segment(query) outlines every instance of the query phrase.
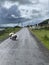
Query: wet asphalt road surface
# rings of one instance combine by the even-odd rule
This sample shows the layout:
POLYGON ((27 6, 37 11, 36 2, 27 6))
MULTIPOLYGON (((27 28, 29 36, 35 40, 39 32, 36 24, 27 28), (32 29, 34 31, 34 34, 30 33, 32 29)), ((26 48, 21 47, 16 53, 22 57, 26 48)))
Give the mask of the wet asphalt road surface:
POLYGON ((46 58, 46 55, 44 55, 43 51, 40 50, 38 45, 36 44, 38 44, 34 37, 32 36, 31 35, 28 29, 26 28, 21 29, 19 32, 16 33, 18 36, 17 40, 12 40, 9 38, 1 43, 0 46, 0 65, 49 65, 49 61, 48 56, 46 58))

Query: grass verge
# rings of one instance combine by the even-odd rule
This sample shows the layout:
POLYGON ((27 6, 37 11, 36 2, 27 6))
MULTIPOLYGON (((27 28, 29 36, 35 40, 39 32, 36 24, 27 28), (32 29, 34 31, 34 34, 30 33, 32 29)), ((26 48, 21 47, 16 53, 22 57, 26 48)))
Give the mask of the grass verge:
POLYGON ((42 29, 40 30, 31 30, 32 33, 42 42, 45 47, 49 49, 49 30, 42 29))
POLYGON ((0 32, 0 41, 2 41, 9 37, 9 33, 13 32, 17 32, 22 28, 5 28, 5 30, 1 31, 0 32))

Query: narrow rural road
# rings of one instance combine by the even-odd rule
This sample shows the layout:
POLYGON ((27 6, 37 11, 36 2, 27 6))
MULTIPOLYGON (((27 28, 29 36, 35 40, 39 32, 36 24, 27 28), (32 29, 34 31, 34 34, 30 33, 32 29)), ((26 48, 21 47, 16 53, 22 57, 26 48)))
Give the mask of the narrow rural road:
MULTIPOLYGON (((12 40, 9 38, 1 43, 0 46, 0 65, 49 65, 49 60, 48 56, 47 56, 42 52, 44 51, 41 51, 38 45, 38 43, 33 36, 32 36, 27 28, 24 28, 22 29, 18 32, 16 33, 18 36, 18 37, 16 41, 12 40)), ((46 53, 46 52, 45 51, 45 53, 46 53)), ((47 52, 47 54, 48 54, 48 53, 47 52)))

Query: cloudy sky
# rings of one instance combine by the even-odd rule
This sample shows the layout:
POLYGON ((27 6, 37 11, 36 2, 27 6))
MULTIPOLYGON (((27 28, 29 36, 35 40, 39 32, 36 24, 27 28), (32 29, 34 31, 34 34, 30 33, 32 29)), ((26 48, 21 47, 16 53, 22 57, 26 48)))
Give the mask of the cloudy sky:
MULTIPOLYGON (((36 22, 36 23, 49 18, 49 0, 0 0, 0 18, 5 16, 1 16, 2 14, 1 13, 2 10, 1 10, 1 7, 4 7, 4 9, 6 9, 6 12, 8 11, 8 15, 7 15, 7 13, 6 14, 5 17, 7 17, 9 15, 9 11, 11 13, 9 17, 10 18, 10 16, 14 18, 18 18, 18 17, 24 17, 24 18, 28 18, 31 19, 31 21, 24 22, 24 24, 30 24, 31 23, 32 24, 32 22, 36 22), (11 13, 11 10, 14 11, 11 13), (12 9, 12 7, 14 8, 12 9), (16 7, 15 6, 16 6, 16 7), (10 10, 9 10, 10 9, 10 10), (15 13, 14 13, 15 12, 15 13), (16 14, 15 14, 16 13, 16 14)), ((2 12, 3 13, 3 12, 2 12)))

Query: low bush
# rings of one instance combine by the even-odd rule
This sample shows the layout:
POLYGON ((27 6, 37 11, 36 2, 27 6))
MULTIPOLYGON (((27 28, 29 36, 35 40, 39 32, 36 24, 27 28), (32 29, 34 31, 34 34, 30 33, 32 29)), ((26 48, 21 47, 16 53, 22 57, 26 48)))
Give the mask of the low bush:
POLYGON ((49 38, 45 33, 44 38, 45 40, 49 40, 49 38))

